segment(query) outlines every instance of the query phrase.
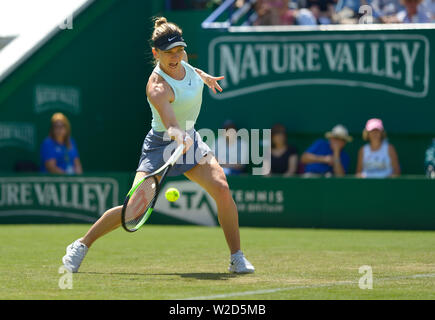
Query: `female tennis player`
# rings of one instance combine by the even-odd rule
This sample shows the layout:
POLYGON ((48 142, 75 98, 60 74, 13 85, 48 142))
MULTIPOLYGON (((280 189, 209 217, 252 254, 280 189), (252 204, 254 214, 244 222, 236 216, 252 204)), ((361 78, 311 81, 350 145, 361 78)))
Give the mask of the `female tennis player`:
MULTIPOLYGON (((148 81, 146 89, 147 97, 153 116, 151 128, 144 141, 142 152, 133 185, 145 176, 161 167, 165 163, 163 154, 166 147, 174 140, 178 145, 184 144, 183 164, 177 162, 168 175, 177 175, 184 174, 188 179, 197 183, 205 189, 215 201, 218 209, 218 219, 224 233, 231 255, 228 271, 234 273, 254 273, 254 267, 244 256, 240 248, 240 240, 237 209, 233 199, 223 170, 207 146, 195 130, 194 125, 200 111, 202 100, 202 94, 204 83, 215 93, 223 91, 217 82, 224 77, 214 77, 188 64, 185 50, 186 44, 182 36, 182 31, 177 25, 168 22, 165 17, 156 18, 152 38, 152 50, 156 65, 148 81)), ((68 246, 65 255, 62 260, 65 267, 71 272, 77 272, 88 250, 97 239, 120 226, 122 205, 107 210, 84 236, 68 246)))

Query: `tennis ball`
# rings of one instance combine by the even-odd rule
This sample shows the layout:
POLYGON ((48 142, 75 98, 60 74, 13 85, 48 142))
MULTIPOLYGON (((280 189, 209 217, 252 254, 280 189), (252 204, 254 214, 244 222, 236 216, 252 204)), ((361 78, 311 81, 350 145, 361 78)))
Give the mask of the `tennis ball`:
POLYGON ((168 188, 165 193, 165 196, 168 201, 172 202, 176 201, 179 197, 179 191, 175 188, 168 188))

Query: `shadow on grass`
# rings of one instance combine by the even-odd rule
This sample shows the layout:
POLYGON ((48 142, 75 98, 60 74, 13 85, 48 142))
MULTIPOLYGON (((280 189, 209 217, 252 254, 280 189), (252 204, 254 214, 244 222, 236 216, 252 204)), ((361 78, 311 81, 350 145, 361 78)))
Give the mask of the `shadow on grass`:
POLYGON ((101 272, 80 272, 80 274, 97 275, 106 275, 129 276, 141 276, 145 277, 156 276, 178 276, 182 278, 191 278, 199 280, 226 280, 237 277, 242 276, 244 274, 221 273, 156 273, 152 274, 144 273, 131 273, 109 272, 105 273, 101 272))

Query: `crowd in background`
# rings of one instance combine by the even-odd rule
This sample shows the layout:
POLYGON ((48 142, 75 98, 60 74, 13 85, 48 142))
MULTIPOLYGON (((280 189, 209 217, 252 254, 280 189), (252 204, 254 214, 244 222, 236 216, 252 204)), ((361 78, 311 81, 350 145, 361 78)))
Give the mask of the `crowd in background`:
MULTIPOLYGON (((235 8, 240 8, 246 3, 253 3, 253 7, 255 11, 256 17, 253 24, 258 26, 263 25, 314 25, 337 24, 378 23, 430 23, 435 22, 435 0, 255 0, 235 0, 235 8)), ((170 10, 205 9, 216 9, 224 0, 170 0, 167 6, 170 10)))
MULTIPOLYGON (((272 175, 291 176, 300 175, 304 177, 321 177, 355 175, 361 178, 379 178, 396 177, 402 174, 396 148, 388 141, 387 134, 381 119, 373 118, 367 121, 362 133, 362 139, 367 142, 358 150, 356 169, 355 173, 350 171, 351 158, 345 148, 347 144, 353 142, 353 137, 349 135, 347 128, 340 123, 335 126, 322 137, 316 140, 299 156, 297 148, 290 144, 286 128, 280 123, 276 123, 271 129, 271 135, 270 144, 262 145, 270 148, 270 160, 266 156, 263 165, 263 175, 272 175)), ((63 174, 82 174, 83 170, 75 140, 71 137, 71 126, 67 117, 61 113, 54 113, 51 119, 49 133, 42 143, 40 149, 40 171, 44 173, 63 174)), ((250 145, 239 134, 238 128, 235 122, 231 120, 225 120, 215 142, 210 147, 226 175, 238 175, 247 173, 247 169, 250 159, 250 145)), ((427 178, 435 178, 435 138, 425 152, 424 170, 427 178)))
POLYGON ((435 21, 435 1, 431 0, 258 0, 254 3, 258 17, 254 25, 317 25, 340 24, 375 23, 430 23, 435 21))
MULTIPOLYGON (((277 123, 271 128, 270 159, 264 158, 263 169, 263 175, 299 176, 308 177, 324 177, 352 175, 361 178, 381 178, 396 177, 401 175, 401 168, 398 155, 395 146, 389 142, 382 120, 377 118, 372 118, 367 121, 362 133, 362 139, 367 142, 360 147, 357 155, 355 172, 350 172, 350 164, 353 160, 346 150, 345 146, 353 141, 353 137, 349 135, 347 128, 340 123, 335 126, 322 137, 315 140, 299 157, 297 148, 289 143, 289 137, 284 125, 277 123)), ((249 147, 241 135, 238 135, 236 123, 228 119, 222 126, 224 134, 217 139, 217 144, 212 147, 216 157, 227 175, 237 175, 247 173, 247 166, 249 158, 249 147), (227 148, 224 153, 218 146, 227 148), (226 155, 226 157, 219 156, 222 154, 226 155)), ((435 179, 435 137, 426 151, 425 156, 424 169, 427 177, 435 179)))

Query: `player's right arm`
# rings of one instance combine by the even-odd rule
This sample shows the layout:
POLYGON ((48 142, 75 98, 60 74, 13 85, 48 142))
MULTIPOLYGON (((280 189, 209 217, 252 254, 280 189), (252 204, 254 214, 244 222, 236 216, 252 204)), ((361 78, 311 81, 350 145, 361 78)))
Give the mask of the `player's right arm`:
POLYGON ((150 77, 147 86, 147 94, 148 98, 152 104, 157 110, 164 125, 167 129, 168 135, 179 144, 186 144, 185 152, 194 143, 186 132, 182 130, 175 116, 171 103, 175 98, 173 91, 169 84, 158 75, 154 73, 150 77))

